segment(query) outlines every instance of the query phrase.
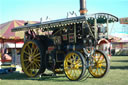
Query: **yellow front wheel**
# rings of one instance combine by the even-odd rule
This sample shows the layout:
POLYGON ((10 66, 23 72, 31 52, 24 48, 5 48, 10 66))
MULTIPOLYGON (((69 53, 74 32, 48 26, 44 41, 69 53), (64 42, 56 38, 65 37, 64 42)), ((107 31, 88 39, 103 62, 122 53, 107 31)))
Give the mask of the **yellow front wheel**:
POLYGON ((100 78, 106 75, 107 71, 108 72, 110 68, 110 63, 108 58, 102 51, 96 50, 96 51, 92 57, 92 59, 93 59, 89 68, 89 71, 92 76, 96 78, 100 78))
POLYGON ((85 72, 86 68, 85 63, 85 59, 83 55, 79 52, 75 51, 71 51, 73 52, 68 53, 65 58, 64 61, 64 71, 66 76, 69 80, 73 80, 73 81, 82 79, 83 76, 85 72))
POLYGON ((44 58, 45 60, 44 55, 44 49, 40 43, 39 41, 35 40, 30 40, 26 42, 25 43, 21 51, 21 62, 22 68, 25 74, 30 77, 34 77, 38 75, 43 72, 44 72, 45 68, 45 64, 44 61, 45 63, 44 58))

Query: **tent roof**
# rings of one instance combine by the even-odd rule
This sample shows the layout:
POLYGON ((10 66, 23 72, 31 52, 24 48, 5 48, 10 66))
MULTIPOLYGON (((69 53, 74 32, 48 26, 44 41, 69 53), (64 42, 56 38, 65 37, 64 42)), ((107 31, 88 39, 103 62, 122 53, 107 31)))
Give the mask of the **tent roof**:
MULTIPOLYGON (((22 20, 14 20, 1 24, 0 25, 0 37, 6 39, 23 39, 24 35, 24 32, 11 32, 11 29, 15 27, 23 26, 26 21, 22 20)), ((31 24, 38 23, 36 21, 29 21, 27 22, 31 24)))

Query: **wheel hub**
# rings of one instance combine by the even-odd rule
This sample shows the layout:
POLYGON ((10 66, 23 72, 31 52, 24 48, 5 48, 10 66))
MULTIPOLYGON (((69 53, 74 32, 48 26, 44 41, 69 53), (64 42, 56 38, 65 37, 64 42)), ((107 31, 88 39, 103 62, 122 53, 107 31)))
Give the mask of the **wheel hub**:
POLYGON ((103 65, 100 63, 96 62, 95 65, 98 69, 99 68, 103 65))
POLYGON ((73 64, 70 66, 73 70, 75 67, 75 65, 73 64))
POLYGON ((30 60, 28 61, 32 63, 34 58, 32 55, 30 55, 28 60, 30 60))

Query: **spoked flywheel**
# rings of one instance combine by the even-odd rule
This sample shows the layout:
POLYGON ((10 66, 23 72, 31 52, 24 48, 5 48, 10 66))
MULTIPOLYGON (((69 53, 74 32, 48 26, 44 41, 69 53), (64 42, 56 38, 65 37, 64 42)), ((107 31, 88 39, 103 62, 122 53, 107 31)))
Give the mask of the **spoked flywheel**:
POLYGON ((85 59, 81 53, 79 52, 73 51, 69 53, 68 53, 65 58, 64 61, 64 70, 66 77, 70 80, 74 80, 72 81, 79 80, 83 77, 83 76, 85 72, 86 68, 85 63, 85 59))
POLYGON ((21 62, 22 68, 25 74, 30 77, 34 77, 45 71, 45 67, 44 58, 45 60, 44 55, 44 49, 41 45, 39 41, 35 40, 31 40, 26 42, 25 43, 22 49, 21 54, 21 62))
POLYGON ((109 71, 110 67, 110 63, 108 58, 103 52, 96 50, 96 51, 92 57, 92 59, 93 59, 89 68, 89 71, 92 76, 96 78, 100 78, 104 76, 105 76, 105 74, 109 71))

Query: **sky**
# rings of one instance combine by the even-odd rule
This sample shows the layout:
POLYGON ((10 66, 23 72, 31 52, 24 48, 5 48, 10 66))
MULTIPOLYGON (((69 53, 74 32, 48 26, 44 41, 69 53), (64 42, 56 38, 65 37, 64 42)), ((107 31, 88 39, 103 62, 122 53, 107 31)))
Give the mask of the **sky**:
MULTIPOLYGON (((13 20, 18 20, 35 21, 40 21, 40 18, 45 19, 47 16, 52 20, 64 18, 66 18, 67 14, 67 12, 71 12, 74 11, 78 16, 80 15, 79 12, 80 7, 79 4, 79 0, 0 0, 0 24, 6 22, 13 20)), ((128 9, 127 11, 128 5, 128 0, 86 0, 86 5, 88 12, 87 14, 97 13, 101 12, 104 13, 109 13, 114 15, 120 18, 124 17, 128 17, 128 9)))

